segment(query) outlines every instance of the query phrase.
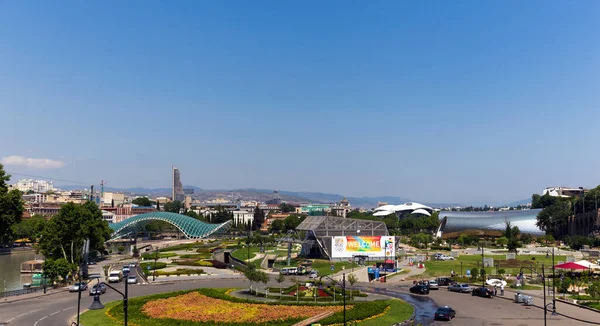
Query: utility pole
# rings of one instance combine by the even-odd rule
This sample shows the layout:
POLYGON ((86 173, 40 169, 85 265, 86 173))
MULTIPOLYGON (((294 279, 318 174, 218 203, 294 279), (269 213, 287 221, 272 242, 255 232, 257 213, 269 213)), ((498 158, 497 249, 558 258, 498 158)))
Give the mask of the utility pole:
MULTIPOLYGON (((481 250, 482 264, 482 268, 484 272, 487 270, 485 270, 484 255, 484 248, 483 243, 482 241, 481 250)), ((485 273, 482 273, 481 278, 482 276, 482 287, 485 287, 485 278, 483 274, 487 274, 485 273)))

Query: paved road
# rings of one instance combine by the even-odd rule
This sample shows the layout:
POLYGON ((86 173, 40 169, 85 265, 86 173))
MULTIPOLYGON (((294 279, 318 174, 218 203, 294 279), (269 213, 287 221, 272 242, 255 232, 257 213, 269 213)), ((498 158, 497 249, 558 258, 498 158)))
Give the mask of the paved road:
MULTIPOLYGON (((11 303, 4 303, 0 304, 0 324, 7 321, 9 326, 27 325, 28 326, 44 326, 67 325, 68 319, 77 313, 77 293, 61 292, 59 293, 11 303)), ((250 284, 245 280, 213 280, 177 282, 147 285, 129 285, 129 296, 134 297, 158 293, 168 292, 198 288, 247 287, 250 284)), ((111 301, 120 300, 122 297, 109 288, 106 293, 101 296, 101 301, 105 303, 111 301)), ((88 292, 82 293, 81 308, 82 311, 88 308, 93 301, 93 297, 89 296, 88 292)), ((115 287, 121 291, 124 292, 124 285, 121 283, 115 287)), ((277 282, 272 282, 271 286, 276 286, 277 282)))
MULTIPOLYGON (((527 326, 544 325, 543 310, 535 307, 528 307, 500 298, 487 299, 464 294, 447 291, 446 287, 442 287, 438 290, 431 291, 427 296, 409 294, 410 284, 404 283, 389 286, 381 285, 364 285, 362 289, 401 298, 412 303, 417 306, 417 322, 426 325, 445 325, 484 326, 488 325, 492 326, 527 326), (457 312, 457 317, 450 322, 442 321, 433 321, 433 309, 445 305, 453 307, 457 312)), ((568 325, 572 326, 585 325, 590 326, 590 324, 573 320, 562 316, 554 316, 547 314, 547 325, 554 326, 568 325)))
MULTIPOLYGON (((357 287, 379 293, 401 298, 409 301, 417 306, 417 321, 424 325, 434 325, 523 326, 543 325, 543 310, 533 307, 526 307, 500 298, 486 299, 447 291, 444 287, 437 291, 432 291, 429 296, 412 295, 407 292, 411 284, 405 282, 400 284, 357 284, 357 287), (450 322, 433 322, 433 313, 437 306, 449 305, 456 309, 458 313, 457 318, 450 322)), ((35 326, 66 325, 69 318, 76 314, 77 304, 77 293, 59 292, 59 293, 21 301, 0 304, 0 323, 8 321, 10 326, 19 325, 35 326)), ((134 285, 129 287, 131 297, 196 288, 247 287, 249 283, 244 279, 229 280, 203 280, 142 285, 134 285)), ((574 326, 591 324, 575 321, 562 316, 554 317, 549 314, 547 325, 554 326, 565 325, 574 326)), ((121 299, 119 295, 109 289, 101 298, 102 302, 108 302, 121 299)), ((87 292, 82 295, 81 307, 83 312, 92 303, 92 299, 87 292)), ((277 282, 270 282, 269 286, 278 286, 277 282)), ((118 284, 117 289, 122 290, 124 284, 118 284)))

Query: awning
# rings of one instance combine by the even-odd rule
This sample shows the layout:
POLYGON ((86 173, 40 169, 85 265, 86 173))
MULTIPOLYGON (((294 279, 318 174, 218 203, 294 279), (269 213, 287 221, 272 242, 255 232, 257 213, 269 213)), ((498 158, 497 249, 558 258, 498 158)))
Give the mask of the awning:
POLYGON ((568 263, 559 264, 554 266, 555 268, 562 269, 580 270, 584 270, 589 268, 588 267, 572 262, 566 262, 568 263))
POLYGON ((584 266, 587 268, 592 269, 600 269, 600 265, 590 262, 586 260, 582 260, 574 262, 579 265, 584 266))

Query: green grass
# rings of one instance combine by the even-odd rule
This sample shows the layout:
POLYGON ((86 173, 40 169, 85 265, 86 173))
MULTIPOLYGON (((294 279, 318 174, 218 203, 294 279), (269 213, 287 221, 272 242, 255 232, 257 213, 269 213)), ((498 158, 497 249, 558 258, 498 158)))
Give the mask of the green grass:
MULTIPOLYGON (((232 252, 231 256, 235 258, 240 260, 245 261, 248 259, 248 249, 244 247, 245 248, 238 249, 232 252)), ((254 258, 260 251, 260 247, 250 247, 250 259, 254 258)))
POLYGON ((313 260, 312 265, 312 269, 314 270, 316 269, 319 273, 319 275, 327 275, 334 274, 338 272, 342 271, 342 267, 345 266, 345 270, 350 271, 352 268, 352 266, 357 267, 358 265, 354 263, 346 262, 348 261, 338 262, 334 262, 334 271, 331 271, 331 262, 327 260, 313 260))
MULTIPOLYGON (((472 269, 477 267, 481 268, 481 255, 462 255, 455 260, 445 261, 429 261, 425 263, 426 271, 424 274, 417 276, 420 278, 429 277, 446 276, 450 275, 451 270, 454 270, 457 274, 461 274, 461 261, 462 263, 462 273, 466 275, 466 270, 472 269)), ((546 271, 550 271, 552 264, 552 257, 547 258, 543 255, 517 255, 515 259, 522 260, 522 266, 530 267, 529 263, 531 263, 535 271, 536 267, 537 262, 537 268, 541 273, 541 265, 544 264, 546 271), (530 259, 535 256, 535 260, 530 259)), ((516 275, 519 271, 519 267, 515 267, 503 266, 501 262, 498 269, 504 269, 506 274, 516 275)), ((494 263, 497 264, 499 260, 505 260, 506 256, 504 255, 486 255, 483 257, 490 257, 494 258, 494 263)), ((486 275, 496 275, 496 267, 486 267, 486 275)), ((566 256, 555 256, 555 264, 559 261, 566 261, 566 256)), ((530 274, 530 270, 524 267, 523 272, 526 274, 530 274)))
POLYGON ((114 301, 116 302, 104 303, 105 308, 98 310, 89 310, 81 314, 80 319, 80 324, 87 326, 119 326, 123 324, 107 317, 105 314, 107 310, 115 306, 121 302, 119 301, 114 301))
POLYGON ((411 317, 414 311, 414 307, 410 304, 400 300, 394 299, 390 301, 390 307, 386 313, 382 316, 357 323, 357 325, 366 326, 371 326, 390 325, 407 320, 411 317))

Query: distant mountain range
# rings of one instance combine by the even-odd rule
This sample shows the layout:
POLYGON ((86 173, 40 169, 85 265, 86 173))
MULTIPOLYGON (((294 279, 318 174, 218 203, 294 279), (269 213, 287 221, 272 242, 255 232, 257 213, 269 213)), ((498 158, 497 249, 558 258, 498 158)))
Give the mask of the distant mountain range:
MULTIPOLYGON (((232 200, 253 200, 264 201, 274 198, 273 189, 262 189, 250 188, 227 190, 209 190, 187 185, 183 189, 194 189, 194 197, 201 200, 208 200, 218 198, 226 198, 232 200)), ((327 193, 313 192, 305 192, 279 191, 280 198, 285 201, 295 203, 333 203, 341 201, 344 197, 343 195, 327 193)), ((356 197, 346 196, 353 207, 373 208, 377 206, 379 202, 386 202, 390 204, 401 204, 412 201, 406 198, 391 196, 365 197, 356 197)), ((106 187, 104 190, 108 192, 122 192, 134 195, 149 196, 170 196, 171 192, 171 188, 146 188, 142 187, 124 188, 118 188, 106 187)), ((453 207, 462 205, 455 203, 435 203, 421 202, 424 204, 434 207, 453 207)), ((66 185, 68 186, 56 186, 64 190, 69 190, 82 189, 82 186, 78 186, 66 185)))
MULTIPOLYGON (((273 189, 264 189, 248 188, 228 190, 209 190, 187 185, 183 189, 194 189, 194 197, 200 200, 209 200, 219 198, 225 198, 230 200, 265 201, 274 198, 273 189)), ((280 198, 284 201, 295 203, 333 203, 341 201, 344 197, 343 195, 317 192, 307 192, 279 191, 280 198)), ((364 197, 356 197, 346 196, 353 207, 373 208, 377 206, 379 202, 386 202, 390 204, 402 204, 407 202, 416 201, 407 198, 392 196, 364 197)), ((104 191, 115 192, 122 192, 134 195, 147 196, 170 196, 171 192, 171 188, 146 188, 142 187, 126 188, 121 189, 119 188, 106 187, 104 191)), ((471 206, 458 203, 448 203, 430 202, 415 200, 418 202, 436 208, 464 206, 471 206)), ((531 199, 525 199, 513 202, 506 205, 514 207, 529 203, 531 199)), ((82 186, 72 186, 56 186, 61 189, 68 190, 82 189, 82 186)))

